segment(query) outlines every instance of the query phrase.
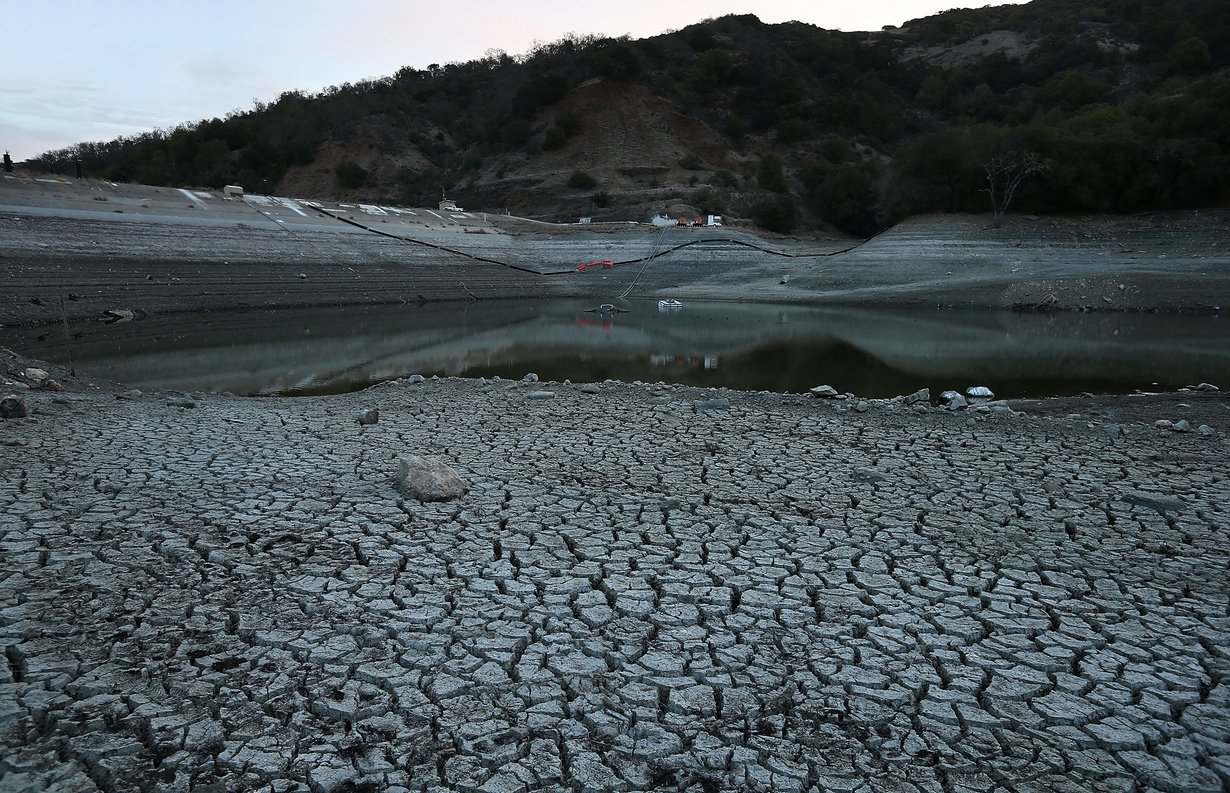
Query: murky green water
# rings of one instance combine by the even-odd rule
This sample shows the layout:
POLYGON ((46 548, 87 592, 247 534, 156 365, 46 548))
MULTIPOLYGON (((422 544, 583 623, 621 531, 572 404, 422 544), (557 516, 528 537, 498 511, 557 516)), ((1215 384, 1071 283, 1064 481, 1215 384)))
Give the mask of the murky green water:
MULTIPOLYGON (((1204 381, 1230 387, 1230 324, 1219 318, 1168 315, 869 310, 687 301, 681 310, 660 311, 656 301, 634 301, 619 305, 626 313, 591 313, 592 304, 567 299, 179 315, 113 325, 78 324, 71 327, 73 361, 80 372, 145 387, 260 394, 344 392, 413 373, 517 378, 533 370, 544 380, 600 381, 609 378, 799 393, 821 383, 869 397, 887 397, 928 386, 934 391, 986 384, 1002 397, 1166 389, 1204 381)), ((34 357, 66 363, 67 347, 60 326, 0 330, 0 344, 34 357)))

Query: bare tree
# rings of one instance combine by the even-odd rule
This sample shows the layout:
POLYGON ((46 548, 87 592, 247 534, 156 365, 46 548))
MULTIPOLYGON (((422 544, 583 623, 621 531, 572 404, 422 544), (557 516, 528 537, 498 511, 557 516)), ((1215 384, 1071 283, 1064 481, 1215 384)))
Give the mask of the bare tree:
POLYGON ((1046 171, 1049 166, 1035 152, 1024 152, 1017 154, 1006 154, 997 155, 982 165, 988 186, 982 190, 990 195, 994 216, 994 225, 999 226, 1014 197, 1016 190, 1025 179, 1032 175, 1046 171))

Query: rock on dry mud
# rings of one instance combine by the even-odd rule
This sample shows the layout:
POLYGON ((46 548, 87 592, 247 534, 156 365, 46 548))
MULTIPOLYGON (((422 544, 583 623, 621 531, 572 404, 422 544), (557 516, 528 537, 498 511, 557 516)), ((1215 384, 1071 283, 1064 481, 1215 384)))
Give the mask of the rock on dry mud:
POLYGON ((17 395, 9 395, 0 401, 0 418, 7 419, 26 418, 29 414, 28 406, 24 398, 17 395))
POLYGON ((454 500, 465 494, 467 486, 456 471, 443 462, 418 456, 412 456, 400 461, 397 480, 399 488, 408 495, 425 502, 454 500))

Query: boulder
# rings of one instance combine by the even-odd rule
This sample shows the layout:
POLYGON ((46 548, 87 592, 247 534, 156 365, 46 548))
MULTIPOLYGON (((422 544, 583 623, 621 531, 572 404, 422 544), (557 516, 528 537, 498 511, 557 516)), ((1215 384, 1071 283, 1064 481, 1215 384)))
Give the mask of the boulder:
POLYGON ((995 398, 993 391, 989 388, 985 386, 973 386, 966 389, 966 396, 971 400, 990 400, 995 398))
POLYGON ((49 377, 49 373, 47 371, 40 369, 31 367, 24 370, 24 376, 26 379, 36 383, 40 383, 49 377))
POLYGON ((955 410, 966 407, 968 404, 967 398, 957 391, 948 390, 941 393, 939 398, 940 404, 950 410, 955 410))
POLYGON ((526 373, 522 379, 523 382, 527 382, 532 383, 539 381, 539 376, 535 373, 526 373))
POLYGON ((29 415, 28 405, 23 398, 14 394, 6 397, 0 401, 0 418, 5 419, 15 419, 24 418, 29 415))
POLYGON ((400 461, 397 476, 397 486, 404 493, 420 501, 446 501, 458 498, 465 494, 467 489, 464 482, 456 471, 442 461, 416 456, 411 456, 400 461))
POLYGON ((358 412, 356 419, 360 425, 374 425, 378 423, 380 415, 378 408, 371 408, 358 412))
POLYGON ((903 397, 904 404, 911 405, 922 403, 929 403, 931 398, 930 392, 929 388, 921 388, 915 392, 903 397))
POLYGON ((836 389, 829 385, 825 384, 814 387, 809 390, 809 395, 814 398, 824 398, 829 399, 838 398, 839 394, 836 389))

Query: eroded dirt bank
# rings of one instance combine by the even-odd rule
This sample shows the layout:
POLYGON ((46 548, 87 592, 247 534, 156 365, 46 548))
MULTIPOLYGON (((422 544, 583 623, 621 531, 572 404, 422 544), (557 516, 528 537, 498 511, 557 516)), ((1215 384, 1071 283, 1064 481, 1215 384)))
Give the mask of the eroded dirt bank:
MULTIPOLYGON (((0 422, 0 774, 12 789, 417 790, 877 790, 1218 791, 1230 781, 1230 631, 1226 459, 1227 398, 1216 392, 1003 405, 951 413, 893 402, 847 403, 777 395, 607 383, 592 393, 565 383, 406 380, 348 396, 296 399, 127 393, 123 387, 78 382, 49 366, 66 391, 24 390, 32 416, 0 422), (459 500, 424 505, 393 488, 398 457, 425 454, 456 467, 470 488, 459 500), (1157 419, 1189 422, 1189 433, 1154 427, 1157 419), (357 412, 377 406, 379 423, 360 427, 357 412)), ((34 363, 5 355, 10 370, 34 363)))
POLYGON ((207 193, 67 180, 52 185, 0 183, 0 325, 94 318, 111 309, 156 313, 254 308, 584 295, 607 302, 630 290, 634 295, 787 302, 1070 310, 1144 310, 1216 312, 1230 303, 1230 213, 1223 211, 1105 218, 1012 218, 1000 228, 989 228, 985 217, 930 217, 911 220, 870 241, 765 239, 740 229, 557 226, 508 220, 481 214, 323 204, 268 197, 224 201, 207 193), (579 270, 578 266, 607 260, 612 264, 579 270))

